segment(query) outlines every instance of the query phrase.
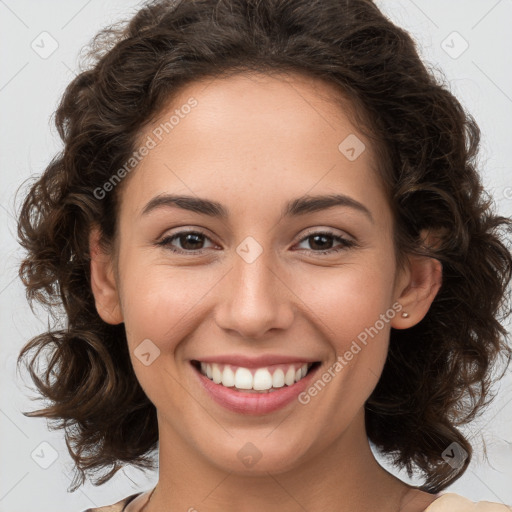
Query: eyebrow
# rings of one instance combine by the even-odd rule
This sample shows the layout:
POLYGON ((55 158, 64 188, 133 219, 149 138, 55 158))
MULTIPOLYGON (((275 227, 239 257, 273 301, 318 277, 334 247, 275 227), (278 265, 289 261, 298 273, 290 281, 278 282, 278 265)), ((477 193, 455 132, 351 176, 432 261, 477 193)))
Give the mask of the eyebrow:
MULTIPOLYGON (((281 214, 281 218, 298 216, 323 210, 338 206, 351 208, 365 214, 372 223, 375 223, 371 212, 363 204, 349 196, 342 194, 332 194, 330 195, 305 196, 289 201, 285 206, 281 214)), ((229 218, 229 211, 219 202, 192 196, 184 195, 161 194, 151 199, 144 207, 141 214, 143 216, 148 214, 152 211, 166 207, 175 207, 201 214, 224 219, 229 218)))

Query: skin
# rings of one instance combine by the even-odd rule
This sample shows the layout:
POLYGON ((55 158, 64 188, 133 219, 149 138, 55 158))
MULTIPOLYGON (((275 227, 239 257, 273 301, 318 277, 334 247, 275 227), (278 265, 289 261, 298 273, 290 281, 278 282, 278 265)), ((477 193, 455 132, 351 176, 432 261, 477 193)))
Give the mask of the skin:
MULTIPOLYGON (((411 257, 405 270, 397 269, 392 243, 393 223, 391 211, 376 170, 376 158, 369 142, 354 128, 343 109, 332 102, 338 92, 329 84, 299 75, 266 76, 251 74, 188 84, 141 135, 141 140, 192 96, 199 102, 145 158, 122 184, 118 236, 111 254, 98 246, 99 229, 90 230, 92 287, 98 311, 104 321, 114 324, 124 322, 134 370, 144 391, 157 408, 159 431, 159 484, 144 512, 160 512, 173 510, 269 512, 322 511, 423 511, 435 498, 401 482, 378 464, 370 450, 364 424, 364 403, 378 382, 387 354, 390 328, 407 329, 424 318, 441 284, 441 266, 435 259, 411 257), (255 356, 265 353, 311 358, 322 363, 321 376, 366 328, 371 326, 397 302, 409 313, 408 319, 396 314, 322 391, 305 406, 295 401, 279 411, 257 417, 231 412, 214 403, 198 384, 190 360, 227 353, 255 356), (372 215, 373 223, 363 212, 343 205, 294 217, 279 219, 284 204, 297 197, 342 193, 362 203, 372 215), (225 220, 167 205, 142 215, 148 201, 161 193, 185 194, 217 201, 230 212, 225 220), (350 161, 337 148, 349 134, 355 134, 367 147, 356 160, 350 161), (252 236, 264 251, 250 264, 238 255, 235 248, 248 236, 252 236), (171 246, 189 253, 176 255, 157 241, 185 230, 200 230, 206 237, 195 240, 174 239, 171 246), (147 367, 134 354, 135 348, 147 338, 160 349, 160 355, 147 367), (341 243, 328 237, 319 248, 310 235, 327 230, 358 244, 332 253, 341 243), (236 454, 249 441, 263 454, 253 467, 245 467, 236 454), (321 249, 331 250, 331 254, 319 255, 321 249)), ((138 512, 147 502, 148 492, 129 504, 128 512, 138 512)))

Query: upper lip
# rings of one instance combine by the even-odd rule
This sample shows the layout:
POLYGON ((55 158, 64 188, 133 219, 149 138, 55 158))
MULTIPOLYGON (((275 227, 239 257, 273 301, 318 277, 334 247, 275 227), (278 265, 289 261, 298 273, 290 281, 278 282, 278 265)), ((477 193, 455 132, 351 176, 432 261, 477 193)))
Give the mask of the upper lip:
POLYGON ((313 363, 319 361, 314 359, 287 355, 276 355, 266 354, 255 357, 251 357, 244 355, 226 354, 228 355, 221 355, 194 359, 197 361, 206 363, 229 364, 235 366, 247 368, 259 368, 278 364, 297 363, 313 363))

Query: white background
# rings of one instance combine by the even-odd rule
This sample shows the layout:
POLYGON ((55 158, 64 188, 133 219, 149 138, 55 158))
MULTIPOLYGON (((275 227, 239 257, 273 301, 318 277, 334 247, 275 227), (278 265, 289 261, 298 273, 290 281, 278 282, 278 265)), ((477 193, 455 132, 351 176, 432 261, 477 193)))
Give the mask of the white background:
MULTIPOLYGON (((0 512, 80 512, 89 507, 111 504, 128 495, 151 487, 157 482, 157 474, 146 475, 128 466, 101 488, 89 483, 74 493, 67 493, 73 463, 67 452, 62 432, 49 432, 45 419, 26 418, 21 412, 35 409, 43 404, 29 400, 30 393, 15 372, 15 362, 18 352, 27 340, 45 329, 45 315, 35 318, 25 301, 24 290, 16 276, 21 254, 15 239, 15 191, 26 178, 42 171, 61 146, 51 118, 61 94, 78 69, 78 53, 101 27, 118 20, 128 18, 134 13, 139 2, 115 0, 106 1, 90 0, 56 1, 0 0, 0 120, 0 177, 0 390, 0 512), (51 40, 40 33, 47 31, 59 46, 48 58, 41 58, 31 47, 32 41, 41 48, 51 49, 51 40), (34 457, 42 464, 51 464, 53 452, 58 457, 46 470, 39 466, 30 455, 35 452, 34 457)), ((428 64, 445 74, 450 87, 475 117, 483 132, 481 167, 485 185, 494 197, 497 209, 506 216, 512 215, 512 72, 510 52, 512 48, 512 0, 381 0, 377 3, 397 24, 409 30, 418 43, 421 55, 428 64)), ((449 489, 475 500, 488 500, 512 504, 512 376, 510 371, 501 383, 495 401, 482 417, 467 430, 473 440, 476 452, 469 471, 449 489), (482 438, 487 442, 488 462, 482 455, 482 438)))

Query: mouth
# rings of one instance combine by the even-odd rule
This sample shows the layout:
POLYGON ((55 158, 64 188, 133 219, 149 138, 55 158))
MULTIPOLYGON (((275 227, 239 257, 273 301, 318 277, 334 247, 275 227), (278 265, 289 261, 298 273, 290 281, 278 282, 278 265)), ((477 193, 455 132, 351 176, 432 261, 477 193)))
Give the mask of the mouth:
POLYGON ((248 368, 227 364, 209 363, 193 360, 192 364, 196 370, 213 382, 227 388, 246 393, 271 393, 276 391, 281 388, 291 386, 303 379, 310 371, 320 364, 320 362, 300 363, 295 363, 272 365, 259 368, 248 368))
POLYGON ((247 415, 257 415, 266 414, 276 411, 297 400, 299 396, 311 383, 322 362, 299 362, 279 364, 256 368, 248 368, 229 364, 204 362, 192 359, 191 366, 203 389, 209 398, 224 408, 236 413, 247 415))

